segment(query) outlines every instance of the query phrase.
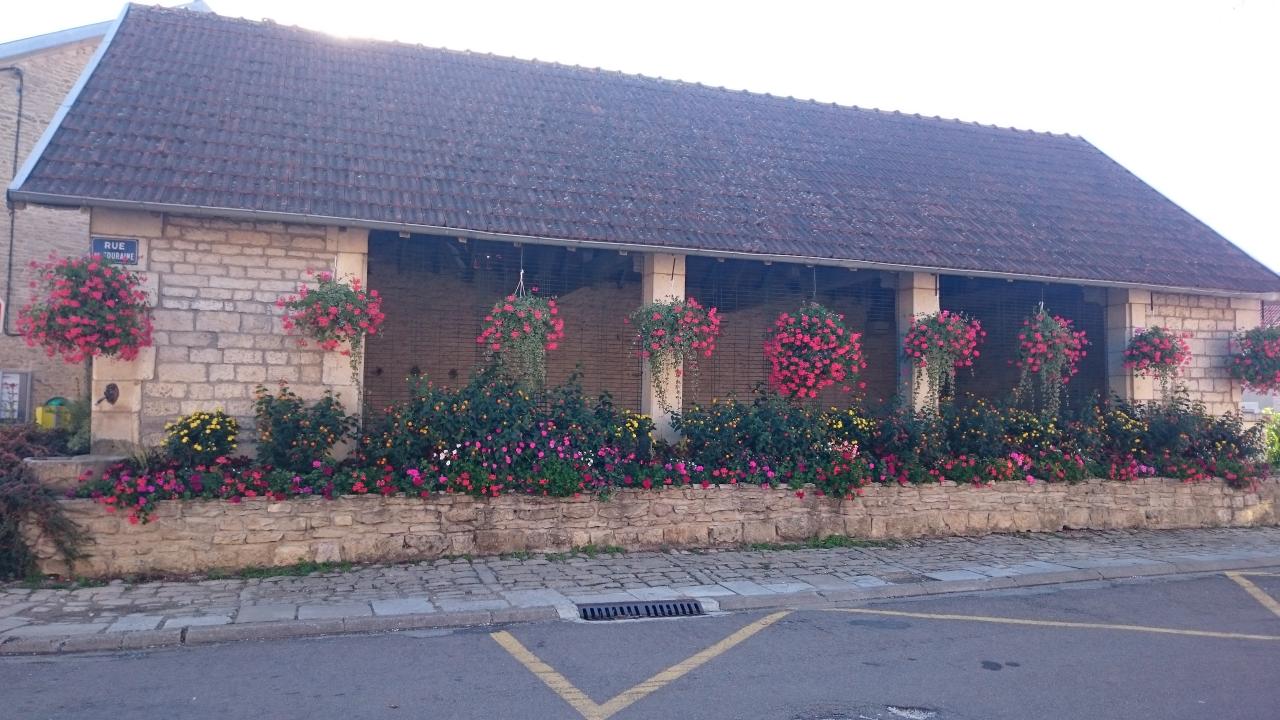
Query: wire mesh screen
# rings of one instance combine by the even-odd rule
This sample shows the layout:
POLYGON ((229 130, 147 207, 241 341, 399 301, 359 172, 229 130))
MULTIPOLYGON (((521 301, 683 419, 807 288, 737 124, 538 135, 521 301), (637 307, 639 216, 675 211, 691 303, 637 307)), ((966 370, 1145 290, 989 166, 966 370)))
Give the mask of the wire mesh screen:
POLYGON ((633 258, 610 252, 508 244, 422 235, 400 238, 396 233, 376 232, 370 234, 368 285, 383 294, 386 320, 381 332, 368 341, 365 366, 365 407, 377 409, 409 397, 408 378, 420 375, 447 386, 463 384, 484 359, 484 349, 474 341, 492 304, 515 290, 523 258, 526 286, 545 296, 557 297, 565 324, 565 338, 547 358, 547 383, 562 384, 578 366, 581 370, 583 386, 590 396, 608 390, 620 406, 638 409, 641 367, 623 320, 641 301, 640 275, 633 269, 633 258))
MULTIPOLYGON (((761 262, 687 257, 686 293, 705 305, 717 307, 722 316, 722 332, 714 357, 699 362, 699 372, 685 379, 684 406, 734 396, 747 399, 757 386, 768 381, 768 365, 763 354, 764 341, 779 313, 796 311, 816 294, 817 301, 845 315, 847 327, 863 334, 862 344, 868 367, 859 378, 868 385, 863 393, 870 403, 892 397, 896 381, 896 340, 894 324, 895 290, 883 286, 885 278, 878 272, 828 268, 813 268, 791 264, 765 264, 761 262)), ((826 405, 847 405, 851 398, 837 388, 828 388, 814 402, 826 405)))
POLYGON ((1043 301, 1048 312, 1072 320, 1076 328, 1085 331, 1089 344, 1086 355, 1079 365, 1079 373, 1066 385, 1069 402, 1086 402, 1094 393, 1106 395, 1105 346, 1105 294, 1098 289, 1067 285, 944 276, 940 278, 940 302, 943 309, 963 312, 980 320, 988 335, 980 348, 981 354, 971 371, 963 370, 957 375, 957 391, 1000 401, 1008 396, 1018 381, 1020 371, 1015 365, 1022 322, 1043 301))

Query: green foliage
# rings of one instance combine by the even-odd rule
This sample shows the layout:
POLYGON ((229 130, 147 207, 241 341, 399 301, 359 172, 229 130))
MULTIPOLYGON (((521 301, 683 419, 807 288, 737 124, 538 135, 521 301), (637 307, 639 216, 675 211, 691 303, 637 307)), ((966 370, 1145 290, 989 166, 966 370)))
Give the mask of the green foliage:
POLYGON ((319 401, 309 404, 282 383, 277 393, 273 394, 262 385, 255 389, 255 409, 258 441, 257 456, 261 464, 275 468, 305 472, 311 470, 315 463, 327 461, 333 447, 354 432, 358 424, 358 418, 348 415, 337 397, 328 390, 319 401))
POLYGON ((782 475, 798 464, 816 464, 829 454, 828 441, 829 428, 818 412, 808 407, 789 402, 773 392, 759 392, 749 403, 733 399, 704 406, 695 406, 673 417, 673 427, 684 435, 682 446, 688 458, 701 466, 725 470, 735 479, 769 483, 783 480, 782 475))
POLYGON ((1266 462, 1275 467, 1280 467, 1280 415, 1273 410, 1269 409, 1265 411, 1264 432, 1265 454, 1266 462))
POLYGON ((239 431, 238 421, 219 409, 214 411, 200 411, 181 417, 165 426, 166 436, 163 445, 164 455, 181 464, 193 466, 213 464, 217 458, 232 455, 237 447, 236 439, 239 431))

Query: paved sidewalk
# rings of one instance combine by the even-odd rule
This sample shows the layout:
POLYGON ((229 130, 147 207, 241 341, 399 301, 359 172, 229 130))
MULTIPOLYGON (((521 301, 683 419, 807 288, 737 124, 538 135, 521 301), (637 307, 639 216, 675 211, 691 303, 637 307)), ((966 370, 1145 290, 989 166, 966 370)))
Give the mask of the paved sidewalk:
POLYGON ((322 634, 576 618, 574 603, 699 598, 710 611, 846 601, 1170 573, 1225 570, 1280 565, 1280 527, 1163 531, 1087 531, 918 540, 895 545, 830 549, 679 551, 585 556, 571 555, 441 560, 410 565, 361 566, 346 572, 317 573, 309 576, 107 585, 67 590, 0 587, 0 654, 71 652, 322 634))

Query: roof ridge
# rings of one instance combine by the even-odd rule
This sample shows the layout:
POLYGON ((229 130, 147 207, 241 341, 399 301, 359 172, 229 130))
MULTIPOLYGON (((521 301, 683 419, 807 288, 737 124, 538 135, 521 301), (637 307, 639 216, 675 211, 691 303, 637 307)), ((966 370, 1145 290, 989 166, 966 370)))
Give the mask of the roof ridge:
POLYGON ((549 67, 591 74, 606 75, 660 83, 707 92, 742 95, 765 100, 874 114, 890 120, 900 119, 929 121, 1027 135, 1082 140, 1082 136, 1071 133, 1031 129, 932 114, 915 113, 808 98, 740 88, 736 89, 694 80, 685 80, 601 67, 595 67, 534 57, 526 58, 485 51, 434 46, 420 43, 364 37, 344 38, 323 31, 296 25, 286 25, 269 18, 258 20, 207 13, 200 13, 180 6, 170 7, 134 5, 138 9, 157 14, 197 14, 220 21, 298 32, 318 36, 337 43, 359 43, 377 46, 397 47, 470 57, 478 57, 532 66, 549 67))

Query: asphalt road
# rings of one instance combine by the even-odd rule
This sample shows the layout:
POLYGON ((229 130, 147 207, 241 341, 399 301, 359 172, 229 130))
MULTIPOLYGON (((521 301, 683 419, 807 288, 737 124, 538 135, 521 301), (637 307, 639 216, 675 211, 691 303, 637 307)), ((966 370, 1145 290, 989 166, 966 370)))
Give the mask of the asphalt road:
POLYGON ((863 604, 843 610, 799 610, 783 615, 767 612, 675 620, 594 624, 552 623, 502 628, 423 632, 205 646, 142 652, 0 659, 0 718, 196 718, 509 719, 574 718, 765 718, 782 720, 1116 718, 1275 720, 1280 713, 1280 568, 1244 578, 1273 605, 1224 574, 1099 583, 863 604))

